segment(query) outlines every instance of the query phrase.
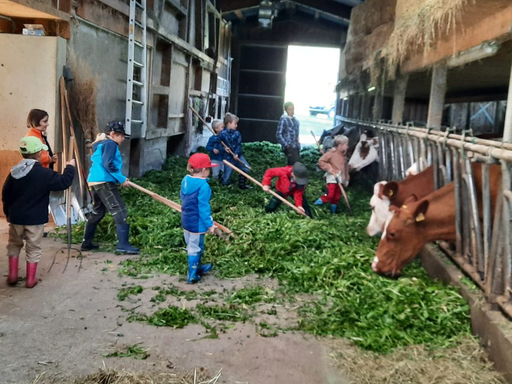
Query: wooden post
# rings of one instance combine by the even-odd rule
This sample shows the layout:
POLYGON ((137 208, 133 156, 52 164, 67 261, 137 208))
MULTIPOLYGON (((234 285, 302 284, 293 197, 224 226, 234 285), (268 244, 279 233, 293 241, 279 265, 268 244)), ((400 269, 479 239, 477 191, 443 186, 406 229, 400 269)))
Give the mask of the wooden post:
POLYGON ((366 119, 370 118, 370 113, 369 109, 370 105, 370 96, 368 92, 366 90, 363 94, 362 99, 362 108, 361 117, 362 119, 366 119))
POLYGON ((394 93, 393 103, 392 120, 393 124, 397 124, 403 122, 404 109, 406 92, 408 80, 409 75, 402 75, 396 79, 394 93))
POLYGON ((503 138, 503 142, 510 143, 512 142, 512 65, 511 68, 511 77, 510 77, 508 93, 507 104, 505 119, 503 138))
POLYGON ((427 122, 427 128, 433 128, 439 131, 441 124, 446 90, 447 76, 447 68, 446 64, 441 64, 434 67, 432 78, 431 86, 427 122))
POLYGON ((383 109, 383 90, 379 85, 376 90, 374 107, 373 108, 373 119, 376 120, 382 119, 383 109))

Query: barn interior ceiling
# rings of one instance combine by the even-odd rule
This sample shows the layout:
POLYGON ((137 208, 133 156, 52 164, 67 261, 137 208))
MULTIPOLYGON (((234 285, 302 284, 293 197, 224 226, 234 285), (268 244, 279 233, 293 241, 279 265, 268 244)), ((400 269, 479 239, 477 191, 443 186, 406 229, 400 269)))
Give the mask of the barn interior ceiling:
POLYGON ((363 0, 294 0, 296 1, 282 0, 273 1, 269 0, 222 0, 222 7, 223 17, 227 20, 235 24, 260 20, 260 25, 267 27, 271 27, 271 23, 262 25, 261 21, 283 16, 283 14, 293 14, 297 16, 306 16, 314 20, 331 22, 348 28, 351 9, 355 6, 363 2, 363 0))

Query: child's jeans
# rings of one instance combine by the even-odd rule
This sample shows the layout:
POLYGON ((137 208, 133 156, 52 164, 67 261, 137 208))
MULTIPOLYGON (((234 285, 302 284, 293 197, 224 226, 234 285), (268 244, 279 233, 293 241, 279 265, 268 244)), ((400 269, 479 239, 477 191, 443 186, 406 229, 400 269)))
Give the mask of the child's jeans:
POLYGON ((38 225, 20 225, 9 223, 9 236, 7 248, 7 255, 10 257, 18 257, 24 244, 23 240, 24 236, 26 241, 25 247, 26 255, 26 261, 30 263, 38 263, 42 253, 41 243, 44 231, 44 224, 38 225))
POLYGON ((215 179, 219 179, 220 172, 224 172, 224 165, 222 161, 216 160, 211 160, 212 165, 213 164, 217 164, 220 166, 216 167, 212 167, 212 178, 215 179))
POLYGON ((187 253, 189 256, 196 255, 201 256, 204 252, 204 240, 205 234, 194 233, 184 230, 184 238, 187 245, 187 253))
MULTIPOLYGON (((232 158, 227 158, 226 161, 227 161, 234 165, 243 171, 247 173, 250 171, 244 164, 249 164, 243 156, 239 156, 239 160, 241 160, 242 161, 238 161, 231 157, 232 158)), ((230 179, 234 169, 226 165, 224 167, 222 179, 222 184, 227 185, 230 183, 230 179)))

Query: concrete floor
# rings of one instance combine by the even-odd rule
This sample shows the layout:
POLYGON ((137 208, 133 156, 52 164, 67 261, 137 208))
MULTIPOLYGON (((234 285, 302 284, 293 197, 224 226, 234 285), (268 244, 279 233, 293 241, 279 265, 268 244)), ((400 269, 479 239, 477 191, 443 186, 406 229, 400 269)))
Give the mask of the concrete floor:
MULTIPOLYGON (((232 328, 221 334, 219 339, 199 339, 206 335, 204 326, 190 325, 182 329, 161 328, 136 322, 128 323, 120 304, 128 308, 142 304, 134 302, 119 302, 116 296, 123 283, 140 284, 148 288, 147 295, 154 295, 149 288, 164 282, 171 282, 182 289, 222 289, 245 284, 254 277, 226 281, 210 276, 197 286, 187 286, 176 276, 156 276, 146 280, 135 280, 117 275, 118 262, 125 258, 108 253, 86 253, 82 269, 78 273, 78 261, 72 257, 66 272, 62 274, 67 254, 59 250, 66 246, 60 239, 43 238, 43 257, 38 271, 39 283, 34 289, 26 289, 22 281, 15 287, 8 287, 5 279, 8 269, 7 257, 0 257, 0 360, 2 383, 31 383, 37 375, 46 372, 44 377, 55 375, 69 377, 92 373, 105 366, 147 372, 178 372, 203 367, 212 377, 222 368, 222 375, 218 383, 283 384, 312 383, 348 384, 345 374, 334 368, 329 348, 324 341, 299 333, 285 333, 273 338, 263 338, 256 333, 253 324, 237 324, 232 328), (130 358, 107 358, 103 356, 116 348, 130 346, 137 343, 149 350, 150 358, 141 361, 130 358), (57 251, 57 261, 52 270, 48 272, 53 256, 57 251)), ((7 242, 7 223, 0 221, 0 246, 3 250, 7 242)), ((20 276, 24 276, 25 266, 22 252, 20 263, 20 276)), ((185 301, 180 304, 188 307, 191 303, 185 301)), ((141 302, 150 302, 142 297, 141 302)))

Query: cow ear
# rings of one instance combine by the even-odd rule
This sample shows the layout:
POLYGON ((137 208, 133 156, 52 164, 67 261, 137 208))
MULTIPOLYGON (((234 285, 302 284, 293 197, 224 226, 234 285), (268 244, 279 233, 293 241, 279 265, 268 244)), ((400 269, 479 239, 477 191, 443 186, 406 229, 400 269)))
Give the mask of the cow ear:
POLYGON ((400 210, 400 208, 396 206, 392 205, 389 207, 389 211, 392 212, 396 212, 400 210))
POLYGON ((388 198, 395 196, 398 191, 399 187, 397 182, 391 181, 384 185, 384 187, 382 195, 387 197, 388 198))
POLYGON ((416 222, 421 222, 425 220, 425 215, 427 211, 429 206, 429 201, 427 200, 425 200, 421 202, 416 209, 413 217, 414 217, 416 222))
POLYGON ((360 137, 360 141, 362 142, 367 140, 367 136, 366 133, 363 133, 360 137))
POLYGON ((405 199, 404 204, 405 205, 406 205, 416 202, 418 199, 416 195, 414 194, 412 194, 412 195, 405 199))

